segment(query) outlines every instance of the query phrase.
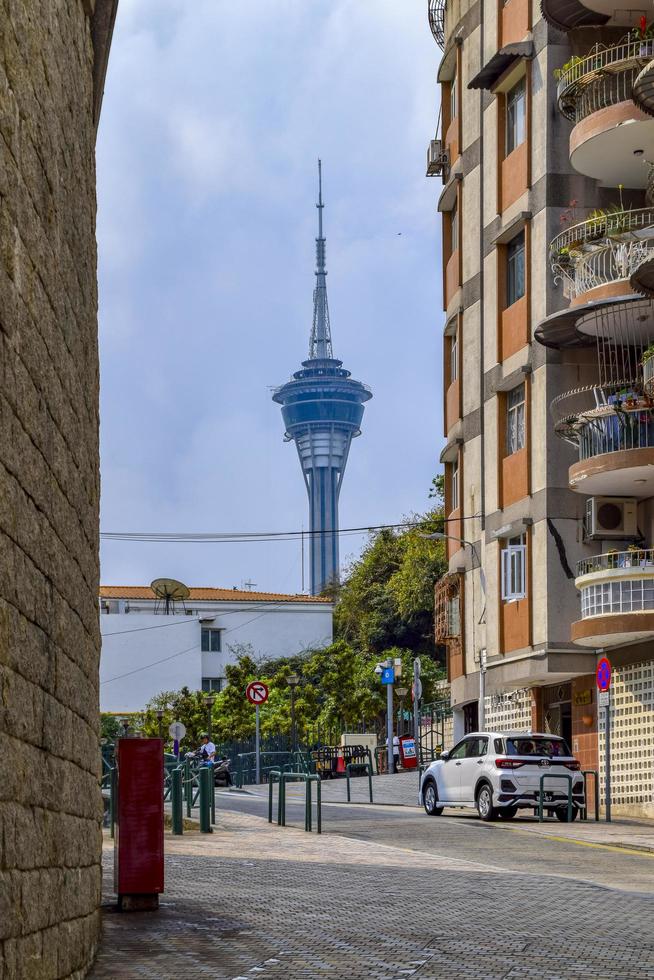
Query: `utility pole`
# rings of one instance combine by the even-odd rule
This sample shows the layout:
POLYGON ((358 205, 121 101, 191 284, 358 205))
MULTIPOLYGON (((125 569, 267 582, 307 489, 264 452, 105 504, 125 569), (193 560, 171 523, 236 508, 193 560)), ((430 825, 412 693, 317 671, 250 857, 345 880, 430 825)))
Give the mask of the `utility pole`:
MULTIPOLYGON (((394 771, 393 748, 393 682, 386 684, 387 690, 387 760, 388 772, 390 775, 394 771)), ((392 660, 388 660, 387 665, 392 669, 392 660)))
POLYGON ((418 764, 422 762, 421 755, 420 728, 420 703, 422 696, 421 669, 421 663, 420 658, 415 658, 413 664, 413 712, 414 734, 418 764))
POLYGON ((485 698, 486 684, 487 658, 486 648, 480 650, 479 657, 479 694, 478 717, 478 727, 479 731, 485 730, 485 698))

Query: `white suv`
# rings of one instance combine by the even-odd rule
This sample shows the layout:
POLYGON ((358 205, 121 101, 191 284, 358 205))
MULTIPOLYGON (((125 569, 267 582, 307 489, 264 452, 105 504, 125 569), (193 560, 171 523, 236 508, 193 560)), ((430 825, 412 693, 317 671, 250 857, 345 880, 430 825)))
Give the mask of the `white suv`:
POLYGON ((539 804, 542 776, 543 808, 548 814, 554 813, 560 821, 568 821, 568 786, 571 779, 573 821, 584 806, 584 782, 579 763, 571 754, 564 740, 551 734, 528 732, 481 732, 468 734, 448 752, 444 752, 422 775, 420 786, 420 801, 429 815, 440 815, 444 807, 476 808, 482 820, 489 821, 497 818, 512 819, 520 808, 536 809, 539 804))

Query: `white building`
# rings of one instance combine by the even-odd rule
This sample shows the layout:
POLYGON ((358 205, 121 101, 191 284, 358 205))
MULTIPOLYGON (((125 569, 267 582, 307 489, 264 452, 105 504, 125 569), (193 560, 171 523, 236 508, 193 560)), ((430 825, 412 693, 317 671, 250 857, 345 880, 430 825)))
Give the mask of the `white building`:
POLYGON ((142 710, 148 701, 158 693, 188 687, 192 690, 218 691, 225 685, 225 666, 236 659, 237 648, 249 644, 255 657, 278 658, 329 645, 332 641, 333 602, 314 596, 275 594, 212 588, 192 588, 184 604, 176 603, 168 615, 150 587, 123 586, 100 586, 102 649, 100 671, 100 705, 103 712, 125 713, 142 710))

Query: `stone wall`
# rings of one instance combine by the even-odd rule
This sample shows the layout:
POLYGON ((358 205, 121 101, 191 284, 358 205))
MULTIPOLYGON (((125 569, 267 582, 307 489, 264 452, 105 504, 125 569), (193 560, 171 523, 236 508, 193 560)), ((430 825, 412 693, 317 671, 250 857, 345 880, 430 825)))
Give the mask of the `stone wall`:
POLYGON ((7 980, 81 977, 93 957, 99 933, 100 861, 101 850, 98 736, 98 500, 98 380, 95 218, 93 0, 0 0, 0 975, 7 980))

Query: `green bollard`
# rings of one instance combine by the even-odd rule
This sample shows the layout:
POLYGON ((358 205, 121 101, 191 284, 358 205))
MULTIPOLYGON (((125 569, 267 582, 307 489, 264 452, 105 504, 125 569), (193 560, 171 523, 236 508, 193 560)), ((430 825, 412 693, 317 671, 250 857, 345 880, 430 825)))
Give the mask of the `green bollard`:
POLYGON ((321 815, 321 780, 319 776, 317 776, 317 796, 316 800, 317 804, 317 833, 321 834, 322 830, 321 815))
POLYGON ((212 833, 211 820, 211 800, 212 778, 213 774, 211 769, 207 767, 202 767, 199 772, 199 799, 200 821, 200 831, 203 833, 212 833))
POLYGON ((184 794, 186 802, 186 814, 189 819, 191 817, 192 807, 192 787, 190 763, 187 758, 184 763, 184 794))
POLYGON ((171 777, 172 781, 171 788, 172 814, 172 833, 175 835, 183 835, 183 772, 181 768, 173 770, 171 777))
POLYGON ((311 799, 312 794, 311 791, 311 779, 307 777, 305 785, 305 832, 311 832, 312 826, 311 799))

